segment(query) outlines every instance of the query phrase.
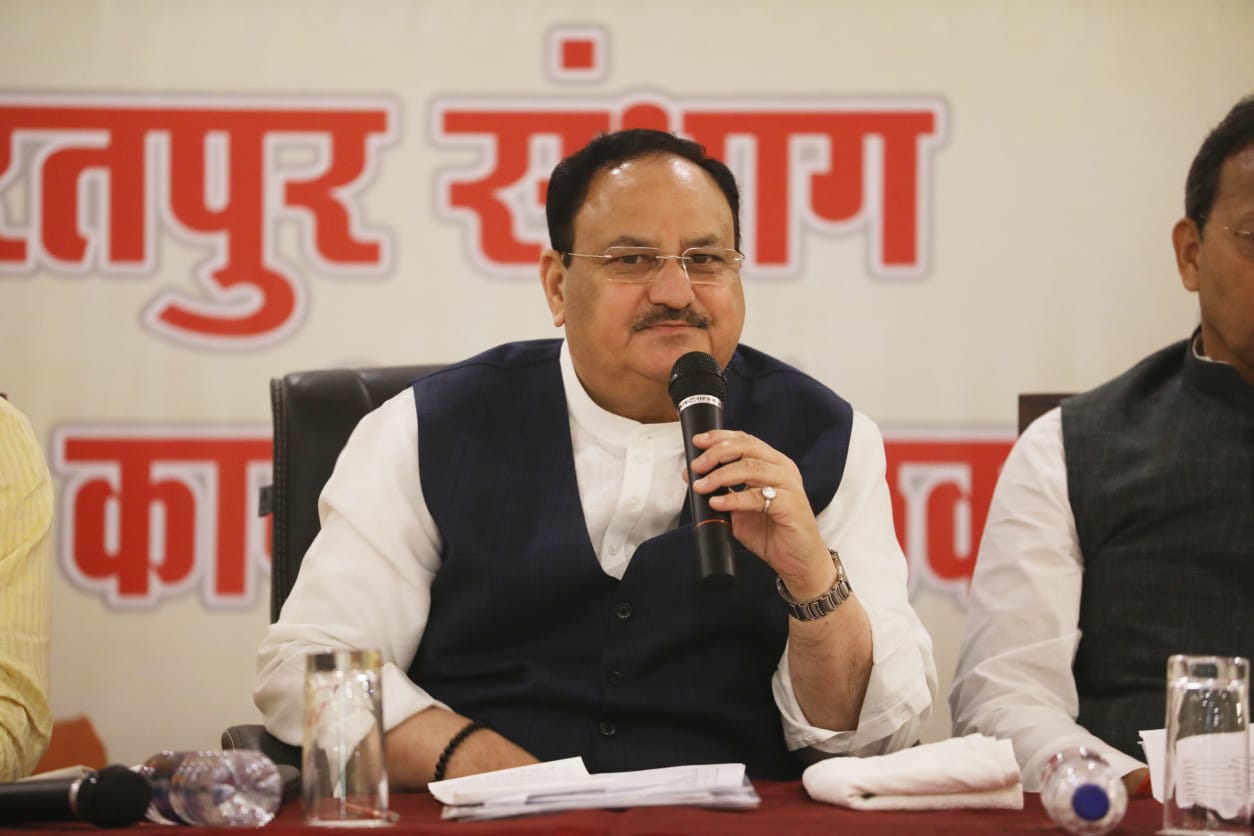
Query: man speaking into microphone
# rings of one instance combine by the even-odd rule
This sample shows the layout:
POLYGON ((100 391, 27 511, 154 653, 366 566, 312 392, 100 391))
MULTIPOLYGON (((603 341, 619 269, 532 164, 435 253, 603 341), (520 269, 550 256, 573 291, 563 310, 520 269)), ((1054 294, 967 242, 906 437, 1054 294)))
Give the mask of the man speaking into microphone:
POLYGON ((594 773, 693 763, 744 762, 752 778, 795 779, 806 762, 831 754, 880 754, 915 743, 938 689, 930 639, 906 598, 906 564, 893 530, 882 439, 874 423, 808 375, 739 342, 745 316, 737 186, 728 168, 698 145, 660 131, 632 130, 603 135, 561 162, 549 178, 546 207, 551 247, 540 257, 540 279, 552 320, 566 339, 507 343, 425 377, 361 421, 321 496, 322 530, 307 554, 289 599, 261 645, 255 699, 272 734, 294 745, 301 741, 303 659, 308 650, 330 646, 382 648, 389 776, 394 787, 411 789, 439 779, 578 755, 594 773), (708 354, 726 381, 722 426, 693 434, 691 461, 668 385, 677 360, 693 351, 708 354), (733 582, 706 585, 697 561, 687 471, 693 493, 729 521, 733 582))

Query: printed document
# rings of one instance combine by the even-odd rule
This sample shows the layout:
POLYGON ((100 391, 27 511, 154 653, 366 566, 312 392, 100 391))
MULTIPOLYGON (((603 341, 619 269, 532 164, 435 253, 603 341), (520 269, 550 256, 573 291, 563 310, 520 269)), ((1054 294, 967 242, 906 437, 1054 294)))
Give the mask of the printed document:
POLYGON ((642 806, 687 805, 737 809, 757 808, 760 799, 745 775, 745 765, 740 763, 691 765, 626 772, 590 774, 579 756, 567 759, 479 774, 430 784, 428 788, 432 795, 445 805, 441 818, 478 820, 579 809, 603 808, 618 809, 642 806))

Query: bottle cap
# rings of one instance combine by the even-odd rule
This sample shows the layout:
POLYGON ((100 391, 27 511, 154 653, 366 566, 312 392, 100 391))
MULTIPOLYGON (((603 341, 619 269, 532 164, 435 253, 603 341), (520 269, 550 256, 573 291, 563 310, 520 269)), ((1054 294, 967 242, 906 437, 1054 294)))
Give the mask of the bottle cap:
POLYGON ((1105 790, 1096 784, 1085 784, 1078 787, 1075 791, 1072 798, 1072 807, 1077 816, 1086 821, 1098 821, 1107 815, 1110 809, 1110 800, 1105 790))

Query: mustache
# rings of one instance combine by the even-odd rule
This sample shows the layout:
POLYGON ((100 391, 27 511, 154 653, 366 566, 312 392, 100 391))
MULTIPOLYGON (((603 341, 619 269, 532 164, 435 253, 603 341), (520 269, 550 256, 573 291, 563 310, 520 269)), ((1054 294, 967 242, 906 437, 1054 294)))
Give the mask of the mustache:
POLYGON ((633 331, 640 331, 664 323, 676 323, 704 329, 710 327, 713 319, 697 312, 691 307, 676 309, 666 306, 657 306, 648 311, 635 321, 632 326, 633 331))

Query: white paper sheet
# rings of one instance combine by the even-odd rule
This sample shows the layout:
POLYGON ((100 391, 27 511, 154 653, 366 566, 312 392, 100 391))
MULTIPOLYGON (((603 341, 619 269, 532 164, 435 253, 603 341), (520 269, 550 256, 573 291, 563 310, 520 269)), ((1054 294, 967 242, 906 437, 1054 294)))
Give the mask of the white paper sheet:
MULTIPOLYGON (((1154 798, 1164 804, 1166 729, 1155 729, 1139 731, 1142 746, 1150 772, 1152 793, 1154 798)), ((1250 742, 1250 793, 1254 796, 1254 726, 1249 726, 1247 730, 1250 742)))
POLYGON ((760 800, 745 774, 745 764, 733 763, 683 766, 627 772, 589 774, 581 758, 572 758, 433 783, 428 787, 435 798, 445 804, 442 818, 477 820, 577 809, 605 808, 618 809, 631 807, 685 804, 737 809, 758 807, 760 800))

